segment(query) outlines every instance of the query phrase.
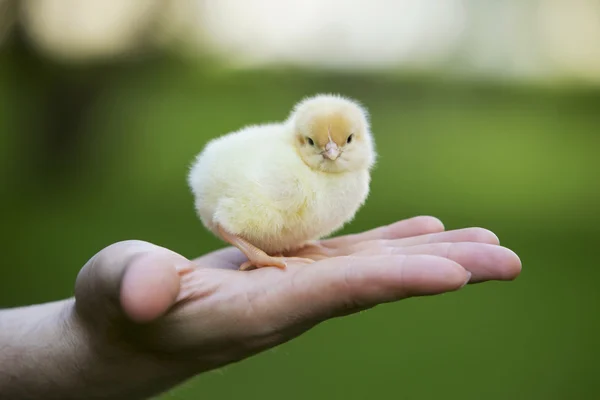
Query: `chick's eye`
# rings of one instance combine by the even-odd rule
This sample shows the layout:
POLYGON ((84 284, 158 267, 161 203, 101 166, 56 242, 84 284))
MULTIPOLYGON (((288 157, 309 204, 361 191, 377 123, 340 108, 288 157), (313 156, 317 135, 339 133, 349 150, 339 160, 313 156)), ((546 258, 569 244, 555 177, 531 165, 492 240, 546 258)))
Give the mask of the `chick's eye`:
POLYGON ((314 142, 311 138, 307 138, 307 141, 309 145, 314 146, 314 142))
POLYGON ((352 134, 348 136, 347 141, 348 144, 352 142, 353 138, 353 134, 352 134))

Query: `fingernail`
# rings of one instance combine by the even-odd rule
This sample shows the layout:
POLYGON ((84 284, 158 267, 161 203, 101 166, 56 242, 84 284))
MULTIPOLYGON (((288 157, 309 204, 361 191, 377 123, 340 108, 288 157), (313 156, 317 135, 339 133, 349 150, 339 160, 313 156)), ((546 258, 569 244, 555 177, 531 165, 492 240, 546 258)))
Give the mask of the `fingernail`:
POLYGON ((467 278, 466 280, 460 288, 461 288, 468 284, 472 275, 472 273, 468 271, 467 272, 467 278))

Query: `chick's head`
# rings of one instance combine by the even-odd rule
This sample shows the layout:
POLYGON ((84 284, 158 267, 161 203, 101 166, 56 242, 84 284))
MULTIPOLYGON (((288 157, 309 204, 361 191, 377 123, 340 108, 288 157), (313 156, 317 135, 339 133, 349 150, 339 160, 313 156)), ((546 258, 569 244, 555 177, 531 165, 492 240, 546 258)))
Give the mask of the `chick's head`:
POLYGON ((289 119, 291 132, 294 136, 294 143, 298 153, 306 165, 315 170, 332 173, 340 173, 368 169, 373 165, 376 156, 366 110, 356 102, 338 95, 318 95, 304 100, 296 105, 289 119))

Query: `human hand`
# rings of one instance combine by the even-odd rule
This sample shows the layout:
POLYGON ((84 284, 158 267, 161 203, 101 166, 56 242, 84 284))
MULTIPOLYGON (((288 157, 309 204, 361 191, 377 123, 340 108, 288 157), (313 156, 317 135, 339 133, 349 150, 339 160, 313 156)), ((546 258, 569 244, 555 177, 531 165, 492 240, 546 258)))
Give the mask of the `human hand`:
POLYGON ((236 271, 246 259, 235 247, 219 250, 191 261, 172 251, 145 242, 127 241, 109 246, 92 258, 81 271, 76 284, 76 313, 96 341, 107 347, 125 348, 137 355, 168 365, 170 371, 178 371, 181 379, 242 359, 295 337, 322 321, 372 307, 379 304, 416 296, 431 295, 457 290, 469 281, 473 283, 491 280, 513 280, 521 271, 520 259, 511 251, 498 245, 498 238, 486 229, 474 228, 446 231, 440 221, 431 217, 417 217, 362 233, 322 240, 288 256, 313 258, 316 262, 310 265, 289 263, 287 269, 263 268, 247 272, 236 271))

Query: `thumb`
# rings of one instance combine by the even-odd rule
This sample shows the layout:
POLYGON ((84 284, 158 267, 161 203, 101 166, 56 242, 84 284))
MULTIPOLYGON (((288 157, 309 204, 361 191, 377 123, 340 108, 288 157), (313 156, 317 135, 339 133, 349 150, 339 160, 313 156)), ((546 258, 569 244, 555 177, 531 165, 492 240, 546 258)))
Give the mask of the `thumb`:
POLYGON ((110 323, 115 320, 124 319, 139 323, 149 322, 163 315, 175 302, 180 290, 180 275, 192 269, 192 263, 184 257, 165 248, 141 241, 122 241, 109 246, 97 253, 81 270, 76 280, 75 291, 76 306, 78 311, 84 318, 91 319, 97 323, 110 323))

